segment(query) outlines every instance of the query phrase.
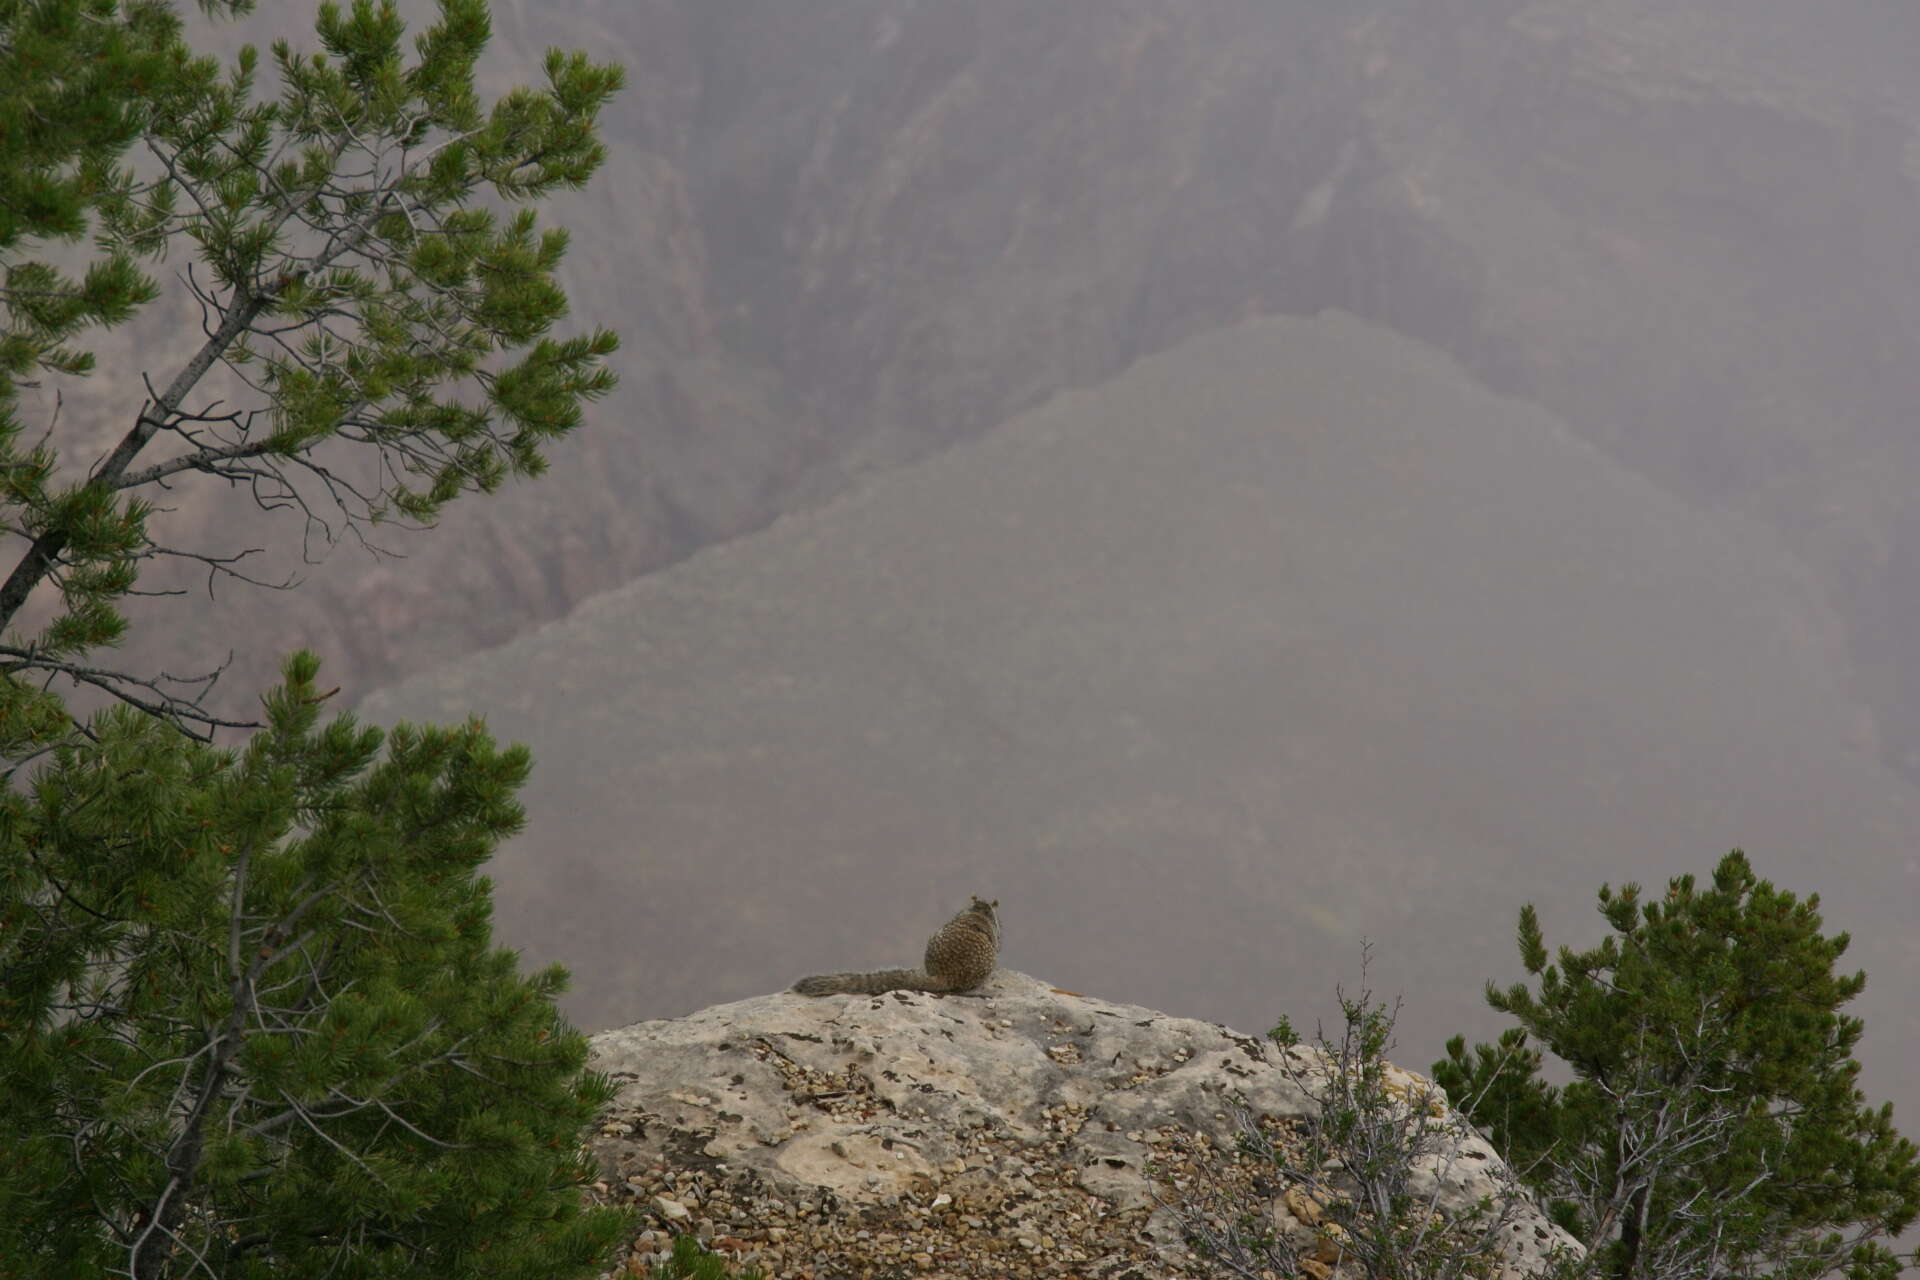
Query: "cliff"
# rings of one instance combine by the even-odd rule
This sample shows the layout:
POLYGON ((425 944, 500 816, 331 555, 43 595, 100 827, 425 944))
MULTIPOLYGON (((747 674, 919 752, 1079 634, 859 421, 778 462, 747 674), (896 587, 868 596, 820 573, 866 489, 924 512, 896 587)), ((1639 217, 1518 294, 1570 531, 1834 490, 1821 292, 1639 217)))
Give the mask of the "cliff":
MULTIPOLYGON (((1873 0, 1360 0, 1344 5, 1156 0, 501 0, 492 87, 532 75, 544 45, 587 46, 630 67, 601 182, 553 213, 573 230, 571 325, 620 328, 623 383, 540 482, 471 506, 385 562, 346 547, 291 596, 150 601, 128 660, 199 672, 234 645, 253 661, 225 684, 244 709, 284 648, 313 644, 350 698, 414 672, 364 705, 375 718, 481 715, 536 750, 530 830, 496 859, 502 937, 579 975, 572 1015, 595 1026, 728 1000, 797 970, 796 939, 990 882, 1053 922, 1029 960, 1058 980, 1252 1025, 1287 991, 1323 993, 1367 934, 1424 1041, 1489 1030, 1480 984, 1514 975, 1513 912, 1538 901, 1555 937, 1590 931, 1594 887, 1703 869, 1735 843, 1784 886, 1819 893, 1874 979, 1861 1000, 1869 1090, 1916 1107, 1915 813, 1920 761, 1920 445, 1920 218, 1915 217, 1918 8, 1873 0)), ((61 427, 119 429, 197 317, 158 311, 108 341, 90 396, 69 395, 61 427)), ((197 550, 298 540, 233 520, 225 491, 202 503, 184 477, 163 540, 197 550)), ((841 963, 899 963, 925 936, 883 929, 841 963)))
MULTIPOLYGON (((1297 1242, 1307 1274, 1346 1277, 1337 1235, 1296 1187, 1250 1188, 1259 1170, 1234 1159, 1234 1098, 1285 1132, 1316 1112, 1310 1097, 1324 1068, 1316 1054, 1295 1049, 1295 1072, 1284 1070, 1279 1046, 1226 1027, 1062 991, 1005 969, 975 993, 950 997, 898 992, 870 998, 768 995, 604 1032, 593 1038, 593 1065, 622 1086, 592 1145, 606 1172, 601 1195, 638 1204, 646 1216, 629 1261, 663 1252, 671 1235, 694 1230, 715 1249, 788 1280, 871 1274, 940 1277, 1073 1277, 1144 1280, 1202 1275, 1165 1201, 1216 1169, 1297 1242)), ((1449 1218, 1504 1188, 1505 1167, 1485 1141, 1463 1127, 1419 1164, 1413 1189, 1449 1218)), ((1502 1230, 1506 1278, 1535 1274, 1553 1247, 1579 1248, 1524 1199, 1502 1230)), ((1396 1069, 1390 1085, 1418 1096, 1426 1082, 1396 1069)))

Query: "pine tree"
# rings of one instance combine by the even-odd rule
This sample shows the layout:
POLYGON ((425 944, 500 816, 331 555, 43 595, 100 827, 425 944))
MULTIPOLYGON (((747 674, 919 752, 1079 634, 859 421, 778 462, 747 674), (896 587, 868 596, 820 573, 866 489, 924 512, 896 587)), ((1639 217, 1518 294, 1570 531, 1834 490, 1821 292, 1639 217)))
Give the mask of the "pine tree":
POLYGON ((122 638, 126 623, 118 606, 150 559, 183 555, 215 574, 239 575, 239 554, 175 549, 150 533, 150 492, 201 479, 303 517, 302 537, 333 539, 384 523, 429 524, 451 499, 544 469, 543 448, 578 425, 583 404, 610 389, 611 332, 551 337, 567 301, 554 277, 567 245, 563 231, 539 228, 528 203, 586 181, 604 159, 595 115, 622 81, 619 69, 552 50, 543 89, 515 89, 489 106, 474 87, 474 66, 490 35, 486 0, 441 0, 439 18, 403 53, 404 26, 390 0, 320 5, 317 54, 273 45, 277 97, 256 101, 257 54, 247 47, 229 74, 180 45, 177 18, 162 0, 50 0, 0 5, 0 68, 22 77, 0 89, 0 129, 22 146, 0 163, 0 249, 7 325, 0 335, 0 528, 25 544, 0 586, 0 759, 27 759, 68 726, 45 683, 98 690, 205 737, 223 722, 204 705, 213 670, 194 680, 95 665, 87 655, 122 638), (81 375, 89 360, 67 342, 89 325, 116 323, 158 291, 137 261, 168 252, 202 319, 203 341, 176 369, 140 370, 150 395, 127 404, 124 434, 100 458, 65 457, 54 427, 20 420, 16 388, 25 374, 81 375), (90 228, 101 256, 78 283, 27 252, 90 228), (27 629, 22 607, 45 585, 46 615, 27 629), (117 163, 137 136, 143 165, 117 163))
POLYGON ((520 977, 515 954, 491 946, 489 888, 477 868, 523 818, 513 794, 529 770, 525 749, 496 750, 480 725, 378 732, 342 715, 322 725, 316 659, 290 659, 284 686, 267 699, 268 726, 239 753, 194 743, 150 716, 118 707, 95 719, 93 741, 60 747, 26 793, 0 796, 0 1276, 360 1275, 546 1277, 585 1273, 619 1237, 623 1214, 583 1208, 577 1187, 594 1175, 578 1134, 612 1092, 604 1079, 583 1073, 587 1043, 555 1014, 560 970, 520 977))
MULTIPOLYGON (((116 166, 143 130, 148 103, 161 98, 190 98, 205 91, 218 74, 211 60, 194 59, 181 41, 179 16, 163 4, 116 4, 101 0, 7 0, 0 8, 0 193, 0 258, 8 267, 0 299, 0 421, 10 420, 15 383, 39 369, 76 375, 91 368, 91 357, 64 345, 88 326, 117 323, 154 295, 154 283, 138 271, 130 244, 113 244, 78 280, 43 262, 18 260, 20 249, 47 241, 74 241, 85 235, 100 201, 124 194, 131 182, 116 166)), ((245 13, 252 0, 201 0, 208 13, 245 13)))
POLYGON ((1914 1145, 1893 1129, 1890 1104, 1870 1109, 1856 1083, 1862 1022, 1839 1011, 1864 988, 1865 975, 1835 973, 1849 936, 1822 934, 1817 894, 1802 901, 1759 878, 1737 849, 1721 861, 1705 889, 1690 874, 1672 880, 1662 901, 1642 902, 1638 885, 1601 889, 1598 906, 1614 933, 1590 951, 1561 948, 1552 964, 1532 905, 1520 913, 1519 944, 1523 964, 1540 986, 1487 987, 1488 1003, 1519 1021, 1494 1047, 1453 1038, 1433 1074, 1551 1204, 1555 1217, 1590 1249, 1593 1271, 1624 1280, 1823 1276, 1839 1268, 1855 1280, 1892 1280, 1901 1263, 1885 1245, 1920 1213, 1920 1170, 1914 1145), (1555 1054, 1575 1076, 1565 1087, 1546 1083, 1538 1045, 1555 1054))
MULTIPOLYGON (((126 630, 119 605, 162 546, 143 492, 209 478, 268 507, 289 506, 329 537, 388 521, 429 523, 448 500, 542 470, 543 453, 610 384, 611 333, 551 338, 566 301, 554 279, 565 235, 480 203, 526 203, 586 180, 603 157, 593 122, 621 75, 580 55, 548 54, 545 87, 482 102, 472 76, 489 31, 485 0, 446 0, 407 58, 393 4, 321 5, 316 55, 275 45, 276 96, 255 102, 252 49, 229 71, 189 50, 166 0, 0 0, 0 526, 18 557, 0 589, 0 1054, 0 1277, 547 1276, 591 1275, 622 1234, 624 1214, 585 1206, 580 1131, 609 1095, 607 1082, 585 1071, 586 1041, 556 1013, 560 969, 524 976, 490 937, 490 887, 477 868, 518 824, 527 753, 496 748, 480 725, 377 731, 342 716, 324 724, 315 658, 296 654, 244 747, 220 748, 201 682, 98 664, 126 630), (61 448, 71 423, 23 419, 20 385, 87 374, 86 331, 118 323, 159 292, 140 262, 162 253, 205 319, 204 341, 178 369, 122 371, 152 393, 127 405, 124 434, 99 458, 61 448), (222 370, 253 398, 235 409, 213 405, 202 381, 222 370), (85 717, 67 705, 72 688, 105 692, 117 705, 85 717), (96 257, 77 277, 44 259, 71 260, 91 233, 96 257)), ((202 0, 210 13, 245 13, 250 0, 202 0)), ((195 554, 213 573, 235 573, 232 556, 195 554)))

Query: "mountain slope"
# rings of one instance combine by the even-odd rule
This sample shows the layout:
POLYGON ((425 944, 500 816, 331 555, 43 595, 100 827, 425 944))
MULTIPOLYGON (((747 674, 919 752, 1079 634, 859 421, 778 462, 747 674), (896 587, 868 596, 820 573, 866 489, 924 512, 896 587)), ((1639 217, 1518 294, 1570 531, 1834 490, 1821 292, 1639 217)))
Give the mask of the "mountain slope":
POLYGON ((923 941, 912 924, 974 890, 1002 898, 1008 958, 1077 990, 1194 1009, 1249 1025, 1322 1000, 1374 938, 1379 986, 1408 993, 1408 1042, 1472 1021, 1482 980, 1515 972, 1509 928, 1522 901, 1585 933, 1597 884, 1704 870, 1735 842, 1786 887, 1824 892, 1832 921, 1860 937, 1876 1031, 1901 1036, 1888 994, 1920 970, 1896 950, 1919 874, 1905 847, 1915 810, 1848 706, 1835 622, 1765 535, 1733 517, 1707 518, 1613 463, 1541 409, 1488 394, 1432 349, 1334 313, 1252 321, 1192 339, 1095 388, 1064 395, 972 442, 592 601, 561 622, 370 698, 375 720, 486 714, 496 732, 534 746, 531 827, 497 862, 508 939, 575 970, 574 1012, 592 1026, 666 1014, 785 982, 806 969, 911 962, 923 941))
MULTIPOLYGON (((1194 334, 1250 315, 1343 309, 1447 351, 1490 388, 1547 406, 1581 437, 1686 501, 1759 519, 1809 566, 1845 627, 1852 695, 1871 710, 1884 758, 1920 778, 1920 673, 1906 640, 1920 624, 1920 442, 1910 408, 1920 401, 1920 219, 1913 185, 1920 95, 1898 71, 1920 44, 1920 10, 1876 0, 1799 7, 1780 0, 1498 0, 1416 6, 1372 0, 1337 6, 1222 0, 1198 10, 1166 0, 996 0, 945 6, 894 0, 499 1, 489 87, 536 77, 544 45, 585 46, 627 64, 632 87, 607 114, 610 162, 593 187, 553 211, 573 231, 571 328, 606 323, 623 331, 622 386, 557 457, 551 479, 454 512, 438 536, 391 540, 410 559, 371 562, 352 545, 323 567, 300 563, 294 525, 237 520, 227 491, 169 493, 163 540, 196 550, 275 545, 305 588, 284 599, 231 591, 193 611, 159 600, 136 621, 137 662, 202 671, 242 636, 228 688, 242 710, 289 646, 315 644, 352 696, 379 682, 509 638, 603 590, 834 493, 852 477, 933 452, 1194 334)), ((155 308, 136 330, 110 336, 93 386, 65 386, 61 431, 118 432, 137 407, 141 370, 163 384, 198 330, 195 312, 155 308)), ((306 25, 296 6, 225 33, 224 42, 306 25)))

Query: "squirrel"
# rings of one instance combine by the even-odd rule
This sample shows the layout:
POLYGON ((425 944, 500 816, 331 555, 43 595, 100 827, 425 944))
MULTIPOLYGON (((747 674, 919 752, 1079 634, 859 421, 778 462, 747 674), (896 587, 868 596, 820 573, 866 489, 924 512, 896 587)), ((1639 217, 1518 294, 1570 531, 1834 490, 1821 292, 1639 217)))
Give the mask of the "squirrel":
POLYGON ((970 904, 937 930, 927 942, 923 970, 899 969, 860 973, 838 973, 807 976, 795 983, 792 990, 808 997, 835 994, 877 994, 892 990, 912 990, 943 993, 964 991, 983 983, 995 969, 999 942, 998 899, 989 901, 973 895, 970 904))

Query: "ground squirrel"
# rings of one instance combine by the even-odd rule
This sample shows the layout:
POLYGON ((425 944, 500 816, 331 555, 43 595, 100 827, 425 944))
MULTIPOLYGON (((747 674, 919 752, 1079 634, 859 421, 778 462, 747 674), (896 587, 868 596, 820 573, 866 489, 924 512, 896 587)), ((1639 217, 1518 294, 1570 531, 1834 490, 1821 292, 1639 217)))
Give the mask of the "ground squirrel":
POLYGON ((804 977, 794 984, 793 991, 810 997, 844 993, 873 994, 899 989, 939 992, 962 992, 983 983, 995 969, 999 939, 997 900, 987 901, 975 895, 967 906, 932 935, 927 944, 923 970, 900 969, 861 973, 837 973, 804 977))

